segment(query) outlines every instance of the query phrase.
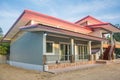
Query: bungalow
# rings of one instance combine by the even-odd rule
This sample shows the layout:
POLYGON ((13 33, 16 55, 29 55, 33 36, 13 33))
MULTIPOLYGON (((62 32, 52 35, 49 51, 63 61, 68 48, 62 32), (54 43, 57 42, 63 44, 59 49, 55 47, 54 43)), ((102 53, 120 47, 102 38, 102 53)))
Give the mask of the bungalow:
POLYGON ((4 37, 3 40, 8 41, 10 41, 10 49, 9 64, 15 66, 21 67, 29 69, 40 70, 40 71, 56 69, 68 67, 73 66, 78 66, 84 64, 92 64, 97 60, 99 59, 110 60, 114 59, 114 49, 116 48, 120 48, 120 44, 113 39, 113 33, 115 33, 120 32, 120 30, 110 23, 106 23, 89 16, 86 17, 73 23, 66 21, 53 17, 43 14, 29 10, 25 10, 12 26, 4 37), (109 39, 105 36, 110 36, 109 39))

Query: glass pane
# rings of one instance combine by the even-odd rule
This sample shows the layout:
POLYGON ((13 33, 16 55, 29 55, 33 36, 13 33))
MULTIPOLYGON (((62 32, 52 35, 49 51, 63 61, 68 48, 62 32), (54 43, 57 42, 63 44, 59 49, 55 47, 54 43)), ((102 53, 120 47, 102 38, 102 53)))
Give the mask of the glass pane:
POLYGON ((53 51, 53 43, 48 43, 47 41, 46 46, 46 52, 48 53, 52 53, 53 51))

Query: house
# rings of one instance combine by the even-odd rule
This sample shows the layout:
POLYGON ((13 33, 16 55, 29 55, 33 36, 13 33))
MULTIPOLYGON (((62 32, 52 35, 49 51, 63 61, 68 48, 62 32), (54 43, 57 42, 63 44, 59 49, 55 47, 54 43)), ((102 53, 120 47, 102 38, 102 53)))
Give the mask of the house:
POLYGON ((90 16, 88 16, 84 18, 73 23, 66 21, 53 17, 36 12, 29 10, 25 10, 12 26, 4 37, 3 40, 10 41, 10 49, 9 64, 15 66, 31 69, 39 70, 43 71, 44 70, 49 70, 56 69, 73 66, 77 66, 83 64, 92 64, 97 60, 99 59, 110 60, 114 59, 114 51, 115 47, 120 48, 120 46, 119 42, 115 41, 113 38, 113 33, 115 33, 120 32, 120 30, 110 23, 103 22, 90 16), (110 36, 108 40, 106 36, 110 36))

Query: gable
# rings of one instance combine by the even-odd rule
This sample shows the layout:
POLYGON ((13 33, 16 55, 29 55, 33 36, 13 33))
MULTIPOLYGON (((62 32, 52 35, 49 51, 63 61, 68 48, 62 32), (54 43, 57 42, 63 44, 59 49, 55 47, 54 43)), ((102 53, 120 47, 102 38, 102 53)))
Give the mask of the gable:
POLYGON ((77 22, 74 23, 77 24, 78 24, 82 26, 91 25, 96 24, 100 24, 105 23, 91 16, 87 16, 83 18, 82 19, 77 21, 77 22))

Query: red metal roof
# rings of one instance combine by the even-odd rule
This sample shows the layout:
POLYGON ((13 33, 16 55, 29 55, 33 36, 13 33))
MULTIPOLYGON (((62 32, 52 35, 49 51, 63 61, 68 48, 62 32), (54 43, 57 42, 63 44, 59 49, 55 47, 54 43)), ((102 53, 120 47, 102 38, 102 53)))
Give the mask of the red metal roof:
POLYGON ((63 20, 51 16, 45 15, 45 14, 41 14, 42 13, 35 12, 30 10, 25 10, 26 13, 28 16, 30 16, 29 14, 32 14, 33 16, 30 17, 34 17, 33 20, 40 21, 40 22, 48 23, 48 24, 52 24, 56 26, 60 26, 60 28, 69 29, 69 30, 73 30, 73 31, 75 30, 79 32, 86 34, 86 33, 89 33, 93 31, 89 28, 88 27, 82 27, 82 26, 63 20), (35 15, 35 16, 34 15, 35 15), (36 17, 37 16, 37 17, 36 17))

